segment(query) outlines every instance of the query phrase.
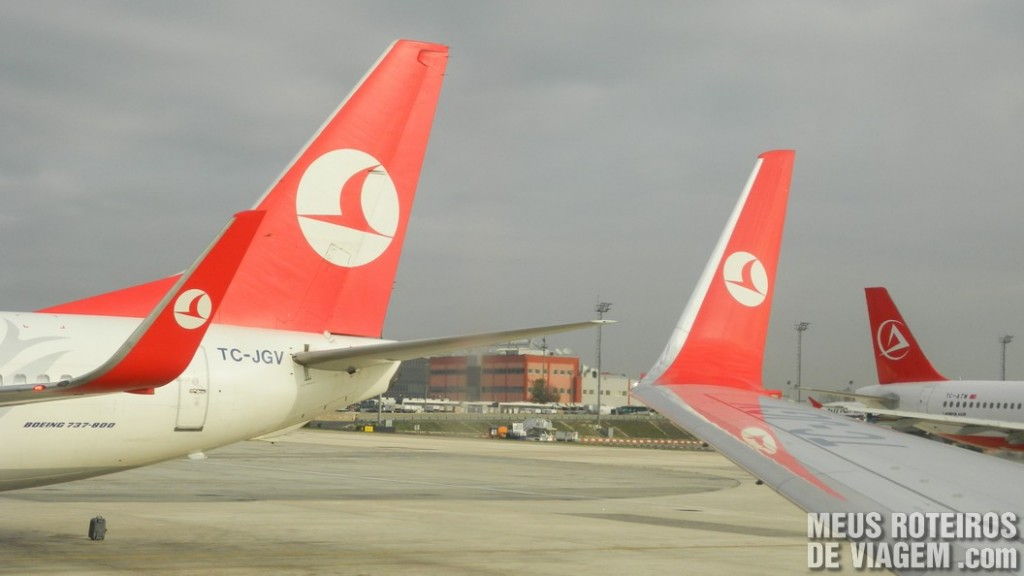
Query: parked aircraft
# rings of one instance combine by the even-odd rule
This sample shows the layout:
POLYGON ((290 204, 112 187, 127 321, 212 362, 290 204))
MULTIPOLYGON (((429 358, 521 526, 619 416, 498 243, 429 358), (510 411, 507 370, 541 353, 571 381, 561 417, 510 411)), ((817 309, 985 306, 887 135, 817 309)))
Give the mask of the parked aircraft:
POLYGON ((885 288, 872 287, 865 289, 871 333, 879 384, 860 388, 852 393, 836 391, 836 395, 856 398, 862 405, 853 404, 851 409, 866 413, 900 419, 900 426, 910 426, 964 444, 987 450, 1024 451, 1024 382, 1002 381, 949 380, 933 367, 885 288))
POLYGON ((585 323, 405 342, 381 341, 383 323, 447 60, 447 46, 403 40, 392 45, 251 210, 240 215, 187 273, 29 313, 0 313, 0 490, 62 482, 135 467, 297 427, 320 413, 383 393, 401 360, 590 326, 585 323))
MULTIPOLYGON (((762 363, 794 155, 793 151, 775 151, 762 154, 662 355, 634 391, 634 396, 708 443, 769 486, 807 511, 836 514, 842 522, 849 513, 874 514, 881 526, 893 527, 891 522, 915 513, 940 515, 959 525, 958 513, 1004 513, 1015 523, 1022 510, 1018 487, 1024 482, 1024 467, 1015 462, 987 456, 784 400, 778 392, 763 388, 762 363)), ((949 563, 915 568, 889 563, 897 572, 947 573, 947 569, 968 566, 980 540, 954 535, 936 545, 948 545, 949 563)), ((984 541, 1019 558, 1022 548, 1014 526, 1000 540, 984 541)), ((897 543, 907 545, 908 538, 887 529, 875 541, 898 553, 897 543)))

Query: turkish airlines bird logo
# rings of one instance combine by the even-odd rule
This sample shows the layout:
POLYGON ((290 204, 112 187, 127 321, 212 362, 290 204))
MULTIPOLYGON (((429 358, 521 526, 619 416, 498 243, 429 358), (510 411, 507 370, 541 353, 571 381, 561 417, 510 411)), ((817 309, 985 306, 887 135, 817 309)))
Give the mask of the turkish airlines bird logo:
POLYGON ((910 350, 910 345, 900 328, 903 324, 897 320, 888 320, 880 324, 876 334, 876 340, 878 348, 882 355, 891 360, 899 360, 907 356, 910 350))
POLYGON ((772 435, 762 428, 754 427, 748 427, 741 431, 742 439, 753 448, 764 454, 769 456, 773 455, 777 452, 778 448, 776 441, 772 435))
POLYGON ((5 330, 0 340, 0 366, 7 372, 25 374, 33 374, 44 373, 51 368, 58 359, 70 350, 65 344, 49 344, 58 341, 67 340, 67 336, 47 336, 23 338, 21 333, 22 329, 9 319, 4 319, 5 330))
POLYGON ((732 253, 726 260, 723 267, 723 279, 726 287, 733 298, 742 305, 749 307, 759 306, 765 299, 768 291, 768 279, 766 271, 763 265, 757 257, 747 252, 740 251, 732 253))
POLYGON ((387 171, 377 159, 362 151, 351 149, 340 149, 325 153, 310 164, 300 180, 296 195, 296 212, 301 231, 307 242, 321 257, 335 265, 345 267, 358 267, 376 260, 390 245, 398 228, 400 214, 398 195, 393 181, 387 171))
POLYGON ((175 301, 173 310, 176 322, 183 328, 190 330, 198 328, 205 324, 209 319, 212 308, 212 301, 207 293, 199 289, 190 289, 181 293, 175 301))

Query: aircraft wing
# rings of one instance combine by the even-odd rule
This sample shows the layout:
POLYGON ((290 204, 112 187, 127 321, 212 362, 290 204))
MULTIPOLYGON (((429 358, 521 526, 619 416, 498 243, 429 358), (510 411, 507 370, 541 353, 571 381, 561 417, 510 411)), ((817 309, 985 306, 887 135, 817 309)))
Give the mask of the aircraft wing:
MULTIPOLYGON (((880 513, 887 522, 896 514, 1012 512, 1017 518, 1024 511, 1017 493, 1024 478, 1024 468, 1018 463, 943 444, 753 392, 712 385, 689 385, 681 386, 638 386, 633 395, 705 442, 807 512, 880 513), (984 490, 979 486, 979 478, 985 478, 984 490)), ((973 542, 968 539, 950 541, 951 559, 964 560, 973 542)), ((1024 550, 1018 540, 999 541, 997 546, 1014 548, 1018 557, 1024 550)))
POLYGON ((230 283, 264 216, 262 210, 238 213, 225 230, 171 288, 160 302, 112 356, 98 367, 85 374, 56 382, 0 386, 0 406, 39 402, 74 396, 120 392, 149 392, 172 381, 181 374, 192 360, 230 283))
POLYGON ((397 342, 385 342, 353 347, 295 353, 292 358, 298 364, 307 368, 323 370, 353 372, 370 365, 386 362, 400 361, 436 355, 455 351, 592 327, 613 322, 602 320, 589 321, 514 330, 448 337, 397 342))
POLYGON ((1019 436, 1024 430, 1024 422, 1020 422, 941 414, 930 414, 906 410, 880 409, 868 407, 848 407, 849 411, 854 412, 900 418, 900 422, 907 421, 912 422, 914 427, 928 432, 951 436, 966 435, 975 436, 990 432, 994 432, 1006 435, 1014 434, 1019 436))
POLYGON ((974 427, 997 430, 1018 431, 1024 431, 1024 422, 1018 422, 940 414, 931 414, 906 410, 880 409, 869 407, 851 407, 847 410, 867 414, 875 414, 915 420, 974 427))
POLYGON ((901 433, 894 430, 749 391, 688 384, 684 386, 638 386, 633 395, 706 442, 805 510, 820 511, 844 510, 913 512, 938 510, 963 511, 1021 510, 1014 486, 1024 481, 1024 468, 1020 464, 901 433), (978 490, 980 470, 1000 486, 978 490))
POLYGON ((883 396, 857 393, 845 391, 807 388, 802 389, 807 392, 829 394, 855 400, 861 402, 866 406, 885 408, 893 406, 897 399, 897 395, 883 396))
POLYGON ((916 437, 781 399, 762 385, 763 358, 793 158, 791 150, 763 153, 662 355, 632 394, 704 441, 801 508, 816 513, 875 513, 885 530, 876 541, 890 547, 906 542, 891 530, 891 522, 905 515, 950 514, 958 526, 956 514, 1010 514, 1014 532, 996 541, 979 541, 965 536, 938 540, 950 551, 947 563, 939 566, 887 565, 898 572, 946 573, 967 558, 972 547, 997 545, 1010 550, 1017 559, 1024 550, 1015 526, 1024 506, 1019 497, 1019 487, 1024 480, 1024 467, 1016 463, 916 437))

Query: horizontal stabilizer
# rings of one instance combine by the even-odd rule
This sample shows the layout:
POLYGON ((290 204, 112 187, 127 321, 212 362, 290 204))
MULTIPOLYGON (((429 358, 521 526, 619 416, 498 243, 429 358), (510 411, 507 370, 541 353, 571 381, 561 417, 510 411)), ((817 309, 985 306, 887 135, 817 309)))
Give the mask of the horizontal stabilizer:
POLYGON ((293 355, 294 362, 307 368, 323 370, 354 372, 364 367, 385 362, 409 360, 462 350, 586 328, 590 328, 615 322, 604 320, 589 321, 514 330, 430 339, 426 339, 398 342, 388 342, 348 348, 303 352, 293 355))

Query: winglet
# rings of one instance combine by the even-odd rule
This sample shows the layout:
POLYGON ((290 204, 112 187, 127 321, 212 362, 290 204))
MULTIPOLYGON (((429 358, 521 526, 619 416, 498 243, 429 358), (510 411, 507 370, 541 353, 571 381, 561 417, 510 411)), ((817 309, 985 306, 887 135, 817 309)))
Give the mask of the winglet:
POLYGON ((162 386, 172 381, 181 374, 192 360, 238 268, 252 241, 264 215, 260 210, 238 213, 227 228, 180 278, 111 358, 87 374, 53 384, 34 384, 0 389, 0 405, 46 400, 52 397, 127 391, 141 391, 162 386))
POLYGON ((766 392, 762 386, 762 365, 790 182, 795 153, 791 150, 777 150, 760 155, 745 188, 663 353, 644 381, 657 384, 699 384, 718 385, 766 392))
POLYGON ((670 340, 656 365, 633 391, 634 396, 722 451, 726 456, 745 467, 755 462, 761 478, 776 488, 783 478, 799 477, 835 499, 843 497, 800 462, 766 420, 761 406, 779 406, 779 391, 765 389, 762 384, 763 356, 795 152, 781 149, 760 155, 749 179, 670 340))
POLYGON ((948 380, 934 368, 915 339, 910 329, 892 300, 886 288, 882 287, 870 287, 865 290, 872 341, 879 383, 884 384, 936 381, 948 380))

